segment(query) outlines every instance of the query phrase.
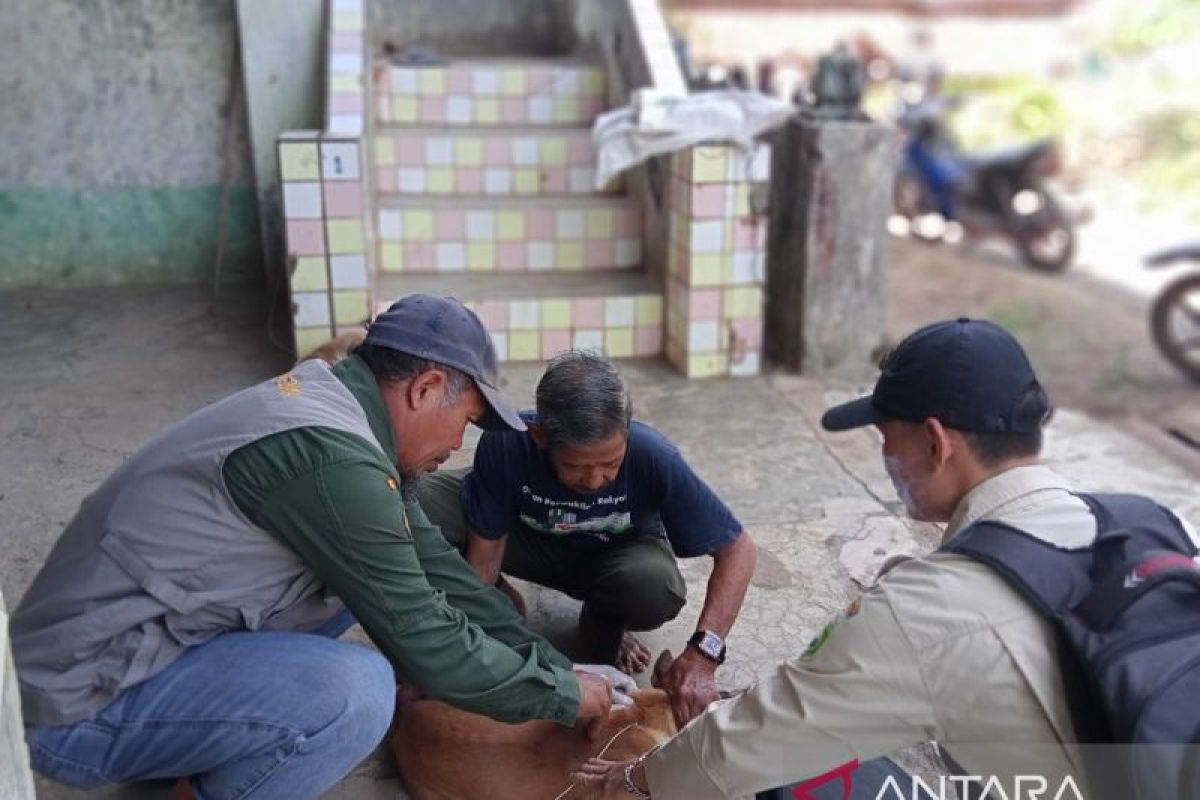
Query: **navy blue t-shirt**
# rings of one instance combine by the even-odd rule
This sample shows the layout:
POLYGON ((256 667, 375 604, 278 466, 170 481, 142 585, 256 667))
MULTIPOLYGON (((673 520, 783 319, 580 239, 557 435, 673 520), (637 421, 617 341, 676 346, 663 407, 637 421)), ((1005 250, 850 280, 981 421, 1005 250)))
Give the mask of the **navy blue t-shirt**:
MULTIPOLYGON (((693 557, 713 553, 734 539, 742 530, 741 524, 709 487, 691 470, 678 451, 668 440, 649 426, 633 420, 624 461, 612 486, 596 495, 578 494, 560 483, 546 454, 538 449, 528 432, 485 432, 477 445, 473 470, 463 483, 462 498, 466 519, 480 537, 496 540, 522 527, 533 532, 562 539, 582 547, 601 546, 632 535, 648 535, 666 539, 677 557, 693 557)), ((536 416, 527 412, 521 415, 527 422, 536 420, 536 416)))

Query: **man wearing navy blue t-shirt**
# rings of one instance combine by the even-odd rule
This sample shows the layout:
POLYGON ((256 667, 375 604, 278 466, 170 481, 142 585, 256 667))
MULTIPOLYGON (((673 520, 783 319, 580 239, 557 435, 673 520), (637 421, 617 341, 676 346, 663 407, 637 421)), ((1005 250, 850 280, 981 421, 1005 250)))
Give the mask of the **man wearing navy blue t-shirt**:
POLYGON ((710 555, 715 561, 695 633, 660 681, 671 694, 680 726, 698 714, 718 695, 713 674, 725 656, 725 640, 741 606, 756 560, 756 547, 735 516, 691 469, 676 448, 653 428, 631 419, 630 399, 623 379, 610 361, 591 353, 574 350, 551 361, 536 390, 536 411, 523 414, 528 432, 485 432, 477 445, 473 469, 429 474, 418 489, 418 500, 429 517, 464 554, 484 583, 504 590, 523 611, 523 601, 514 588, 504 582, 501 572, 561 591, 583 602, 579 633, 595 658, 633 674, 649 666, 649 652, 629 631, 653 630, 676 616, 685 603, 686 588, 675 559, 710 555))

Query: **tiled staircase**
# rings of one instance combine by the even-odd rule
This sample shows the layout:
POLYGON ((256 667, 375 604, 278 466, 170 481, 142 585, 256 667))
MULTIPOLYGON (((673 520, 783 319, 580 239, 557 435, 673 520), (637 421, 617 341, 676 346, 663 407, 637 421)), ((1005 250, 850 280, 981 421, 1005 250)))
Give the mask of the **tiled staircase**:
POLYGON ((610 357, 653 356, 663 353, 663 285, 643 265, 643 214, 640 202, 615 185, 595 190, 595 161, 590 128, 595 117, 605 109, 607 93, 604 69, 575 59, 460 59, 444 65, 414 66, 378 62, 373 70, 374 126, 371 154, 375 199, 375 301, 380 309, 401 295, 419 291, 456 296, 476 309, 492 334, 502 361, 541 360, 573 347, 603 349, 610 357))
MULTIPOLYGON (((613 358, 661 355, 687 377, 756 375, 762 366, 765 223, 760 197, 770 170, 767 146, 745 154, 722 142, 704 142, 629 170, 623 180, 596 191, 591 126, 597 114, 643 87, 670 98, 687 92, 658 0, 575 0, 568 24, 545 49, 564 44, 595 55, 594 62, 571 58, 456 59, 446 64, 405 65, 368 54, 397 52, 396 43, 428 43, 449 53, 461 47, 455 39, 439 47, 439 27, 410 17, 402 26, 382 11, 395 0, 327 0, 325 121, 322 130, 282 131, 277 142, 295 351, 300 357, 335 334, 351 331, 401 295, 420 291, 456 296, 475 308, 493 335, 502 360, 542 360, 571 347, 601 350, 613 358)), ((485 24, 471 48, 496 32, 485 24)))

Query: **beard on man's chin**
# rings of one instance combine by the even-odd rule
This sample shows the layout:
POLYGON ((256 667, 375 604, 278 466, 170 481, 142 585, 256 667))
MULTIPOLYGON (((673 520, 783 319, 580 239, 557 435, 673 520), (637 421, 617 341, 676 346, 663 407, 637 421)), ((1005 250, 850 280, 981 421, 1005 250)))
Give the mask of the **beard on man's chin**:
POLYGON ((415 474, 401 474, 401 497, 404 502, 412 502, 416 500, 417 492, 421 485, 427 472, 420 472, 415 474))

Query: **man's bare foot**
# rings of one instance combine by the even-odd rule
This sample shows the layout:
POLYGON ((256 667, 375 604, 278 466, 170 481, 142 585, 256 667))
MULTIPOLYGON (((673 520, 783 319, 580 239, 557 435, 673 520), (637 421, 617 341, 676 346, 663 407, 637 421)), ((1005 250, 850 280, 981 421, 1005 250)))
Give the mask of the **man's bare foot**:
POLYGON ((617 655, 616 667, 630 676, 644 671, 650 664, 650 652, 640 640, 630 632, 624 631, 617 655))
POLYGON ((502 573, 497 578, 495 585, 496 588, 506 595, 513 605, 518 614, 522 617, 527 617, 527 606, 524 597, 518 589, 506 580, 502 573))

